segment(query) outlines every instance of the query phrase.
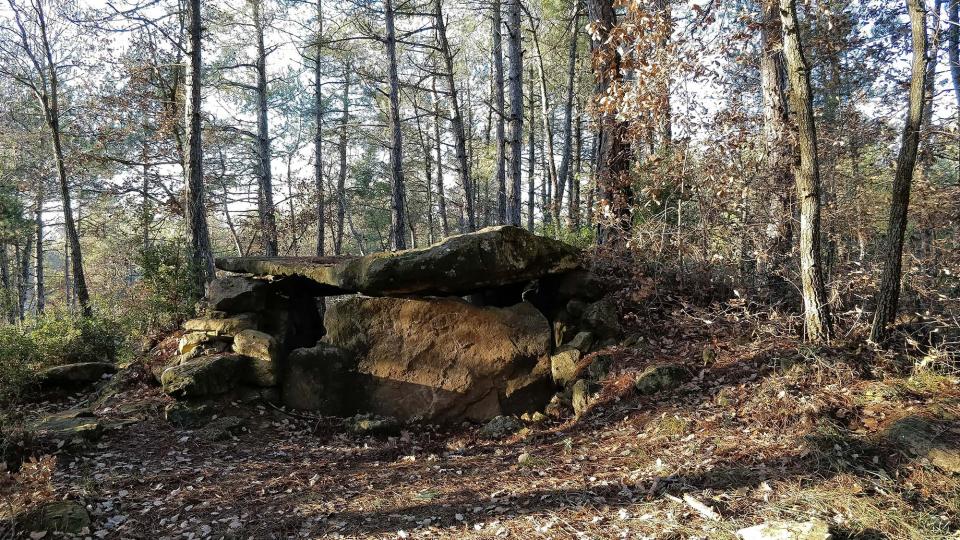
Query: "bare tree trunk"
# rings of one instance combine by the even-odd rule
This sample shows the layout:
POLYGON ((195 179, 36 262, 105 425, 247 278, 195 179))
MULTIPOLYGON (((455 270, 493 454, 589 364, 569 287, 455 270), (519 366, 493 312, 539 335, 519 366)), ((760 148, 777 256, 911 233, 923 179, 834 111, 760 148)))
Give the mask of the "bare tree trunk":
POLYGON ((951 79, 958 107, 960 107, 960 0, 950 0, 948 10, 948 51, 950 67, 951 79))
POLYGON ((44 313, 46 300, 45 291, 44 262, 44 225, 42 216, 44 200, 44 183, 42 180, 38 187, 35 211, 36 243, 35 262, 35 300, 36 312, 38 315, 44 313))
POLYGON ((348 59, 345 65, 343 91, 341 99, 342 114, 339 135, 339 173, 337 183, 337 224, 336 235, 334 239, 334 255, 342 255, 342 242, 344 234, 344 222, 346 210, 346 194, 345 187, 347 172, 347 147, 348 143, 347 132, 349 121, 350 100, 349 95, 350 87, 351 63, 348 59))
POLYGON ((507 222, 507 192, 505 174, 505 146, 504 105, 504 77, 503 73, 501 4, 500 0, 491 0, 492 18, 491 24, 492 36, 493 75, 492 102, 491 107, 496 123, 496 130, 495 184, 497 187, 498 211, 496 223, 503 224, 507 222))
MULTIPOLYGON (((597 136, 597 162, 595 176, 598 189, 602 191, 609 213, 606 224, 597 239, 601 242, 624 242, 632 224, 633 193, 629 173, 632 150, 625 137, 626 123, 617 119, 615 114, 606 113, 599 118, 600 127, 597 136)), ((594 50, 606 46, 610 32, 617 22, 612 0, 587 0, 589 18, 595 29, 591 45, 594 50)), ((595 64, 595 100, 605 96, 611 83, 622 78, 620 67, 621 59, 618 51, 600 56, 603 60, 595 64)))
POLYGON ((926 9, 922 0, 905 0, 910 18, 913 51, 908 113, 901 140, 901 145, 892 189, 890 213, 887 232, 884 269, 876 300, 876 307, 871 332, 871 340, 880 344, 888 335, 889 327, 896 317, 900 289, 902 250, 907 222, 911 183, 916 162, 924 109, 927 48, 926 9))
POLYGON ((535 172, 536 168, 535 135, 535 113, 534 80, 532 65, 529 70, 529 92, 528 105, 529 115, 528 146, 528 197, 527 204, 528 210, 527 223, 527 227, 530 232, 534 232, 535 228, 535 172))
POLYGON ((318 25, 316 39, 314 70, 314 102, 315 112, 314 163, 315 188, 317 192, 317 256, 324 256, 326 251, 325 240, 326 233, 325 228, 325 194, 323 174, 323 150, 322 146, 323 126, 322 65, 323 15, 322 0, 317 0, 317 17, 318 25))
POLYGON ((434 111, 434 125, 433 123, 437 169, 436 185, 438 201, 438 210, 441 226, 442 237, 447 238, 450 234, 449 223, 447 214, 446 199, 443 177, 443 164, 441 130, 441 124, 442 116, 440 110, 440 101, 436 87, 436 78, 432 76, 431 81, 432 100, 434 111))
POLYGON ((792 206, 791 187, 794 183, 792 168, 797 151, 788 113, 786 71, 783 52, 783 33, 779 10, 779 0, 764 0, 761 32, 762 52, 760 64, 764 122, 765 164, 768 177, 769 201, 766 232, 765 263, 762 273, 766 275, 767 287, 775 300, 784 300, 793 287, 783 275, 790 255, 792 238, 792 206))
POLYGON ((800 207, 800 265, 806 329, 806 337, 813 342, 828 342, 831 337, 831 327, 830 312, 822 273, 820 219, 820 180, 818 162, 816 130, 814 120, 808 65, 804 56, 797 19, 795 0, 780 0, 780 13, 784 36, 784 52, 790 85, 790 105, 796 116, 799 146, 799 165, 795 171, 795 179, 800 207))
POLYGON ((186 105, 188 152, 185 168, 187 182, 186 199, 187 197, 186 212, 191 244, 191 261, 195 275, 198 294, 202 294, 204 286, 214 275, 213 258, 211 252, 204 200, 204 185, 202 167, 201 124, 201 68, 202 64, 201 45, 201 0, 187 0, 187 19, 189 47, 187 76, 188 98, 186 105))
POLYGON ((24 246, 19 256, 19 262, 20 264, 18 282, 18 297, 17 312, 20 322, 24 321, 27 309, 28 294, 31 288, 29 283, 31 275, 30 268, 30 263, 33 253, 33 235, 28 235, 24 246))
POLYGON ((0 244, 0 285, 2 285, 2 306, 0 306, 5 313, 8 323, 12 324, 16 324, 16 317, 12 307, 12 285, 10 277, 10 265, 8 252, 8 248, 6 244, 0 244))
POLYGON ((404 232, 406 228, 405 219, 406 206, 405 201, 405 184, 403 175, 402 140, 399 95, 399 80, 397 67, 396 42, 393 0, 384 0, 386 21, 386 36, 385 40, 388 59, 390 131, 391 135, 390 156, 391 180, 391 199, 392 249, 401 250, 406 248, 406 242, 404 232))
POLYGON ((278 246, 272 183, 271 160, 272 155, 268 116, 267 91, 266 56, 263 21, 261 10, 261 0, 251 0, 257 51, 256 65, 257 133, 257 166, 259 181, 258 208, 265 256, 277 256, 278 246))
POLYGON ((544 130, 544 156, 547 166, 545 170, 547 174, 547 183, 551 186, 549 206, 544 209, 544 220, 553 223, 555 227, 560 226, 556 219, 559 214, 562 203, 563 188, 559 185, 557 169, 554 152, 554 141, 549 96, 547 85, 542 53, 536 28, 531 22, 531 31, 537 56, 537 65, 540 88, 541 117, 544 130))
MULTIPOLYGON (((576 71, 577 51, 579 31, 580 3, 574 2, 573 15, 570 29, 571 35, 570 39, 566 88, 566 99, 564 107, 564 114, 563 127, 565 136, 557 182, 557 186, 555 190, 556 195, 553 207, 554 219, 557 227, 560 226, 561 205, 564 185, 572 181, 570 177, 570 164, 572 156, 574 134, 572 124, 574 97, 574 86, 576 71)), ((572 217, 574 203, 571 198, 569 205, 569 212, 572 217)), ((570 193, 572 197, 572 185, 570 193)))
POLYGON ((507 24, 509 51, 510 117, 510 181, 508 197, 508 223, 517 226, 521 226, 521 176, 523 113, 522 49, 521 22, 520 13, 521 9, 520 0, 510 0, 510 9, 507 24))
POLYGON ((466 147, 467 139, 454 76, 454 68, 452 55, 446 34, 446 25, 442 11, 442 0, 435 0, 434 5, 435 10, 434 14, 440 48, 444 61, 445 75, 448 87, 451 111, 451 125, 454 137, 455 149, 458 171, 464 193, 464 210, 466 214, 466 229, 473 232, 476 228, 476 214, 474 204, 475 193, 470 174, 470 169, 466 147))
MULTIPOLYGON (((582 146, 583 142, 582 131, 582 107, 579 101, 576 108, 575 123, 575 127, 573 132, 574 140, 574 162, 573 173, 567 174, 569 182, 569 194, 568 217, 569 228, 573 231, 577 231, 580 227, 580 206, 581 200, 580 185, 580 181, 582 162, 582 146)), ((563 164, 561 164, 561 170, 563 170, 563 164)))

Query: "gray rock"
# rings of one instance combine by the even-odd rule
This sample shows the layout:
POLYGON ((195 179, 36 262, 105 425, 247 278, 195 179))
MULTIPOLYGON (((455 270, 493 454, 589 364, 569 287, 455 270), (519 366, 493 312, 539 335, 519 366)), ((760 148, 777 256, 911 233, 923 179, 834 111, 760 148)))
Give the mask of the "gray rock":
POLYGON ((639 375, 637 377, 634 382, 634 386, 637 392, 642 395, 648 395, 671 390, 680 386, 689 380, 690 376, 689 372, 681 366, 673 364, 666 364, 648 368, 639 375))
POLYGON ((590 389, 588 381, 579 378, 572 386, 571 402, 575 415, 578 417, 584 413, 588 407, 590 396, 590 389))
POLYGON ((297 275, 306 277, 321 285, 344 292, 359 292, 370 295, 444 295, 461 296, 481 290, 514 283, 522 283, 547 275, 567 272, 579 267, 579 249, 550 238, 534 235, 519 227, 497 225, 472 233, 453 236, 426 248, 373 254, 350 260, 331 261, 285 258, 245 258, 217 259, 217 266, 225 270, 263 275, 284 276, 297 275))
POLYGON ((586 329, 591 330, 600 340, 609 339, 615 339, 622 333, 622 329, 617 309, 611 300, 608 298, 590 304, 584 311, 581 320, 581 326, 586 329))
POLYGON ((736 534, 740 540, 830 540, 832 536, 826 523, 820 520, 815 519, 808 521, 771 521, 738 530, 736 534))
POLYGON ((276 386, 278 379, 279 345, 273 336, 256 330, 248 329, 235 334, 232 347, 234 352, 251 359, 249 369, 244 378, 245 382, 264 387, 276 386))
POLYGON ((325 415, 338 415, 347 413, 357 400, 349 394, 356 391, 353 374, 356 368, 356 361, 349 353, 335 346, 319 342, 315 347, 295 349, 288 355, 281 387, 282 402, 292 408, 316 411, 325 415))
POLYGON ((206 317, 188 320, 183 325, 184 330, 191 332, 199 332, 212 333, 219 335, 233 336, 244 330, 251 329, 256 329, 258 326, 258 320, 256 315, 252 313, 245 313, 225 318, 206 317))
POLYGON ((181 363, 165 369, 160 377, 164 392, 179 399, 204 397, 228 392, 233 389, 249 369, 249 361, 244 357, 233 354, 224 354, 203 357, 181 363))
POLYGON ((573 381, 576 376, 581 356, 581 352, 576 349, 569 349, 556 353, 550 357, 552 378, 557 385, 564 386, 573 381))
POLYGON ((347 429, 356 434, 361 435, 382 435, 395 434, 400 431, 401 424, 396 418, 371 414, 360 414, 347 419, 346 424, 347 429))
POLYGON ((565 345, 569 347, 578 350, 583 354, 589 353, 595 341, 595 339, 592 333, 587 331, 583 331, 577 333, 570 342, 565 345))
POLYGON ((99 419, 88 409, 76 409, 53 414, 41 418, 29 424, 27 429, 36 440, 65 441, 73 443, 83 443, 97 440, 102 433, 103 427, 99 419))
POLYGON ((229 439, 238 430, 242 427, 243 423, 240 418, 233 416, 223 416, 211 420, 195 433, 199 439, 211 442, 229 439))
POLYGON ((886 437, 898 446, 912 454, 929 460, 932 465, 946 472, 953 473, 960 473, 960 436, 956 435, 960 428, 957 423, 942 421, 915 416, 908 416, 897 421, 888 428, 886 437))
POLYGON ((84 505, 74 501, 57 501, 45 504, 27 515, 23 521, 26 529, 35 532, 48 532, 70 534, 88 534, 91 524, 91 518, 84 505))
POLYGON ((497 416, 492 419, 483 426, 480 431, 483 436, 492 439, 502 438, 518 431, 523 428, 523 424, 515 416, 497 416))
POLYGON ((167 421, 180 428, 196 428, 206 423, 213 416, 213 409, 208 403, 195 403, 178 401, 167 405, 164 411, 164 416, 167 421))
POLYGON ((241 276, 225 276, 214 280, 207 286, 206 297, 209 307, 213 310, 235 313, 242 312, 257 312, 263 310, 267 296, 267 284, 264 280, 241 276))
POLYGON ((45 369, 38 374, 39 380, 42 385, 49 387, 75 387, 99 381, 106 375, 115 373, 118 369, 113 363, 103 362, 84 362, 57 366, 45 369))

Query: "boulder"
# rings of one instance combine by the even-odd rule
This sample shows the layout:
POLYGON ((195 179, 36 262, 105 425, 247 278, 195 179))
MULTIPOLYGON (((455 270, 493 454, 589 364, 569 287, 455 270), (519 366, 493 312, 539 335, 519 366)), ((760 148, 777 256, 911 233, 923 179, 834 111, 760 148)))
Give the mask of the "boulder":
POLYGON ((496 226, 471 233, 453 236, 426 248, 378 253, 343 261, 321 259, 247 258, 217 259, 217 266, 225 270, 275 276, 304 276, 323 286, 342 292, 359 292, 370 295, 452 295, 461 296, 478 291, 532 280, 543 276, 571 271, 579 267, 579 252, 576 248, 556 240, 532 234, 522 228, 511 226, 496 226))
POLYGON ((830 540, 832 536, 826 523, 820 520, 815 519, 808 521, 771 521, 750 527, 737 530, 737 538, 741 540, 830 540))
POLYGON ((621 334, 622 330, 618 313, 616 307, 610 299, 603 299, 589 305, 585 308, 581 317, 581 326, 585 329, 590 330, 601 340, 615 338, 621 334))
POLYGON ((948 473, 960 473, 960 434, 960 426, 955 423, 915 416, 908 416, 893 423, 886 432, 886 437, 895 444, 907 452, 926 459, 934 466, 948 473))
POLYGON ((585 412, 589 405, 590 391, 589 383, 584 379, 579 379, 572 385, 571 399, 572 407, 576 416, 580 416, 585 412))
POLYGON ((392 417, 386 417, 369 414, 359 414, 347 419, 346 422, 346 427, 352 432, 359 435, 382 435, 395 434, 399 432, 401 425, 399 421, 392 417))
POLYGON ((39 373, 39 380, 42 385, 50 387, 75 387, 99 381, 106 375, 115 373, 117 369, 113 363, 103 362, 84 362, 57 366, 45 369, 39 373))
POLYGON ((80 444, 97 440, 102 433, 103 427, 98 418, 88 409, 75 409, 45 416, 33 422, 28 426, 28 430, 34 439, 52 441, 66 441, 80 444))
POLYGON ((342 349, 325 343, 318 343, 315 347, 295 349, 287 357, 281 389, 282 402, 292 408, 317 411, 325 415, 333 415, 346 414, 351 408, 353 385, 353 375, 357 362, 342 349))
POLYGON ((415 299, 354 297, 328 307, 325 320, 327 332, 324 342, 340 347, 356 357, 358 382, 368 411, 405 420, 420 419, 434 422, 485 421, 502 414, 516 414, 541 409, 551 394, 549 354, 550 348, 550 329, 546 318, 530 304, 522 303, 508 308, 478 307, 454 298, 415 299))
POLYGON ((564 386, 573 381, 577 373, 579 364, 581 357, 581 352, 576 349, 567 349, 555 354, 550 357, 552 378, 557 385, 564 386))
POLYGON ((649 395, 674 389, 685 383, 690 378, 690 374, 686 369, 679 365, 671 364, 666 364, 647 368, 634 380, 634 387, 637 392, 642 395, 649 395))
POLYGON ((159 384, 161 381, 161 376, 163 371, 173 363, 177 362, 178 348, 178 342, 184 334, 179 331, 171 334, 163 339, 153 347, 141 361, 144 366, 159 384))
MULTIPOLYGON (((75 535, 90 533, 91 519, 84 505, 74 501, 56 501, 45 504, 28 514, 24 520, 24 527, 28 530, 34 532, 44 532, 61 533, 75 535)), ((41 538, 42 536, 30 535, 31 538, 41 538)))
POLYGON ((191 332, 198 332, 211 333, 219 335, 233 336, 244 330, 257 328, 257 316, 253 313, 243 313, 235 316, 221 318, 212 316, 188 320, 183 325, 184 330, 191 332))
POLYGON ((261 311, 264 307, 267 295, 267 282, 261 279, 233 275, 221 277, 214 280, 208 285, 206 292, 206 299, 210 309, 232 313, 261 311))
POLYGON ((591 332, 584 331, 582 332, 578 332, 570 342, 565 345, 569 347, 577 350, 586 355, 591 349, 594 343, 595 339, 591 332))
POLYGON ((494 439, 502 438, 512 434, 523 428, 523 424, 515 416, 497 416, 490 420, 481 428, 480 432, 484 437, 494 439))
POLYGON ((180 337, 177 343, 177 351, 182 355, 193 355, 195 351, 199 352, 206 351, 213 353, 224 352, 229 344, 229 337, 223 336, 219 336, 214 333, 202 332, 189 332, 180 337))
POLYGON ((202 397, 225 393, 234 388, 248 370, 249 364, 247 359, 239 355, 233 354, 221 354, 201 357, 197 359, 187 361, 165 369, 160 377, 164 392, 179 399, 202 397))
POLYGON ((232 347, 234 352, 250 359, 249 368, 244 377, 246 383, 266 387, 277 385, 278 375, 279 346, 276 340, 270 335, 256 330, 248 329, 235 334, 232 347))

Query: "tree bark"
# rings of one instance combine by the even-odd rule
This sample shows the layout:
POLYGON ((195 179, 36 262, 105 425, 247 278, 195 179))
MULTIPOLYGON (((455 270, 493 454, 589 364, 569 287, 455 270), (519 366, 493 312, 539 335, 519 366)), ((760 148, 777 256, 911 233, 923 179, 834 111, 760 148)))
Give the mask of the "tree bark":
MULTIPOLYGON (((632 209, 634 196, 629 172, 632 150, 626 136, 627 122, 618 120, 612 110, 599 114, 599 130, 597 134, 597 158, 595 172, 596 184, 604 199, 604 225, 599 232, 598 239, 600 243, 624 243, 629 234, 632 223, 632 209)), ((611 30, 617 23, 612 0, 587 0, 587 9, 594 31, 591 47, 596 58, 594 63, 595 83, 595 100, 603 99, 611 85, 616 84, 622 79, 620 53, 607 44, 611 30)))
POLYGON ((948 52, 950 67, 951 79, 957 104, 960 108, 960 0, 950 0, 948 15, 948 52))
POLYGON ((502 35, 501 30, 502 24, 500 0, 492 0, 491 4, 492 16, 491 26, 492 34, 492 51, 493 61, 492 102, 491 106, 495 122, 496 143, 496 153, 494 166, 498 205, 497 210, 497 224, 503 224, 507 222, 507 195, 505 165, 504 84, 502 45, 502 35))
POLYGON ((789 97, 798 130, 799 154, 799 164, 794 173, 798 199, 800 203, 800 266, 807 340, 815 342, 828 342, 831 337, 830 312, 822 273, 820 219, 821 206, 820 195, 820 182, 816 130, 814 120, 808 65, 804 56, 797 19, 795 0, 780 0, 780 16, 783 29, 784 53, 790 86, 789 97))
MULTIPOLYGON (((580 179, 582 163, 582 146, 583 142, 582 125, 582 107, 579 101, 576 108, 577 112, 575 116, 574 141, 573 157, 574 161, 573 171, 567 175, 569 184, 568 224, 571 231, 577 231, 580 227, 580 206, 581 200, 580 179)), ((563 169, 562 163, 560 168, 563 169)))
POLYGON ((902 252, 907 221, 912 177, 916 162, 924 109, 927 53, 926 9, 922 0, 906 0, 910 20, 913 51, 911 69, 911 80, 907 118, 904 126, 893 184, 887 233, 883 275, 876 299, 876 305, 871 332, 871 340, 880 344, 888 337, 890 324, 895 321, 900 291, 902 252))
POLYGON ((213 278, 215 273, 206 217, 204 185, 202 166, 201 111, 201 68, 202 64, 201 43, 201 0, 187 0, 187 20, 189 51, 187 57, 187 77, 188 99, 186 104, 188 152, 185 167, 185 175, 187 180, 186 199, 186 214, 191 246, 191 261, 195 278, 196 294, 202 295, 206 283, 213 278))
POLYGON ((448 237, 450 233, 446 204, 446 198, 443 177, 443 163, 441 129, 441 124, 442 116, 440 110, 440 101, 436 87, 436 79, 434 76, 431 80, 431 87, 434 112, 434 125, 433 123, 437 170, 436 184, 438 204, 438 210, 441 226, 441 231, 444 238, 448 237))
POLYGON ((455 81, 453 59, 446 33, 446 26, 442 10, 442 0, 435 0, 434 5, 435 22, 437 27, 437 36, 444 61, 445 73, 449 94, 451 113, 451 127, 453 131, 458 172, 464 193, 464 211, 466 215, 466 230, 471 231, 476 230, 476 215, 474 202, 475 192, 470 174, 470 169, 466 147, 467 139, 455 81))
POLYGON ((265 256, 276 256, 278 252, 278 245, 272 184, 271 160, 272 154, 268 119, 266 57, 263 20, 261 9, 261 0, 251 0, 253 15, 257 51, 256 66, 257 134, 257 166, 259 181, 258 205, 264 252, 265 256))
POLYGON ((42 180, 38 186, 35 214, 36 239, 35 268, 35 299, 36 313, 39 315, 44 312, 46 300, 45 291, 44 260, 44 225, 42 217, 44 198, 44 183, 42 180))
MULTIPOLYGON (((563 126, 565 137, 561 157, 561 161, 558 173, 557 184, 555 191, 556 195, 553 206, 554 220, 558 228, 560 224, 561 205, 563 193, 563 186, 572 181, 570 177, 570 165, 572 157, 574 133, 572 125, 577 54, 579 31, 580 6, 579 2, 574 2, 574 11, 570 29, 571 35, 570 39, 566 88, 566 99, 564 107, 564 115, 563 126)), ((574 203, 571 198, 569 205, 569 215, 572 217, 574 203)), ((570 193, 572 197, 572 183, 570 193)), ((573 220, 569 219, 571 226, 573 220)))
POLYGON ((527 205, 528 209, 527 222, 527 227, 530 232, 534 232, 535 228, 535 172, 536 168, 535 135, 535 123, 534 119, 535 115, 534 80, 533 70, 532 65, 529 70, 529 96, 528 100, 529 122, 530 128, 528 131, 528 196, 527 205))
POLYGON ((784 300, 793 287, 784 275, 791 249, 792 235, 792 206, 791 187, 794 183, 792 168, 797 151, 788 113, 786 71, 783 52, 783 33, 779 10, 779 0, 764 0, 761 39, 763 49, 760 61, 761 85, 764 123, 765 165, 767 175, 768 201, 765 254, 765 263, 762 272, 765 276, 769 293, 775 300, 784 300))
POLYGON ((318 25, 316 39, 314 67, 314 102, 315 112, 314 164, 315 188, 317 192, 317 256, 324 256, 326 251, 325 238, 326 234, 325 219, 325 194, 323 174, 323 151, 322 147, 323 127, 322 64, 321 60, 323 33, 323 17, 322 0, 317 0, 317 15, 318 25))
POLYGON ((347 150, 348 140, 347 131, 349 122, 350 108, 349 93, 350 89, 351 63, 348 59, 345 65, 343 90, 341 98, 342 113, 339 134, 339 173, 337 183, 337 222, 336 235, 334 239, 334 255, 342 255, 342 244, 344 233, 344 225, 346 210, 346 192, 345 187, 347 172, 347 150))
POLYGON ((537 67, 541 98, 540 103, 541 117, 544 134, 544 153, 543 157, 546 163, 545 171, 547 175, 546 180, 550 187, 550 198, 548 206, 544 208, 544 221, 554 223, 556 227, 560 226, 556 219, 559 214, 562 203, 562 195, 563 189, 558 184, 558 175, 554 152, 554 137, 551 119, 552 115, 544 65, 538 34, 535 27, 532 30, 533 41, 537 55, 537 67))
POLYGON ((390 132, 391 206, 391 223, 392 227, 391 248, 395 250, 401 250, 406 248, 405 232, 406 228, 405 209, 405 185, 403 173, 403 164, 402 141, 399 95, 399 80, 397 66, 396 41, 393 0, 384 0, 386 23, 386 36, 385 41, 388 60, 390 132))
POLYGON ((523 115, 522 47, 520 13, 521 9, 520 0, 510 0, 510 4, 507 25, 509 48, 509 54, 510 116, 509 120, 510 132, 510 179, 507 209, 507 223, 517 226, 521 226, 521 174, 523 115))

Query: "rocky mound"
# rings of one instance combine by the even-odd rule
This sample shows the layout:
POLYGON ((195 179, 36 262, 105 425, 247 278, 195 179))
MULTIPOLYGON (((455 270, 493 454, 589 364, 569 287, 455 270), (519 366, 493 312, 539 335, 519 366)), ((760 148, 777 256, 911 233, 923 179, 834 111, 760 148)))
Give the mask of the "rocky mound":
POLYGON ((191 403, 253 390, 294 408, 313 410, 330 416, 369 413, 405 421, 418 420, 436 423, 488 420, 502 415, 529 414, 544 410, 559 386, 565 403, 570 403, 571 388, 581 377, 580 355, 608 342, 621 331, 614 304, 604 299, 595 278, 579 268, 579 252, 569 245, 507 225, 453 237, 427 248, 344 259, 239 258, 218 260, 219 269, 247 274, 224 274, 208 286, 205 316, 185 322, 174 354, 151 354, 152 370, 169 395, 191 403))

